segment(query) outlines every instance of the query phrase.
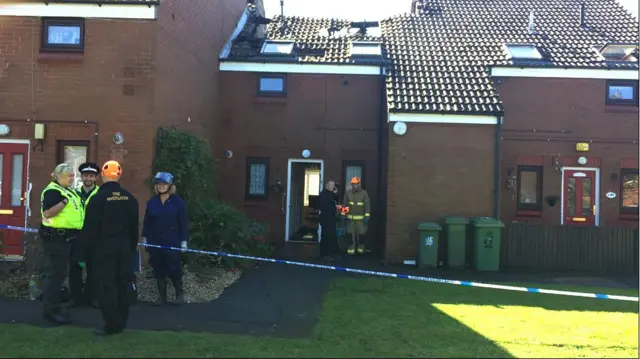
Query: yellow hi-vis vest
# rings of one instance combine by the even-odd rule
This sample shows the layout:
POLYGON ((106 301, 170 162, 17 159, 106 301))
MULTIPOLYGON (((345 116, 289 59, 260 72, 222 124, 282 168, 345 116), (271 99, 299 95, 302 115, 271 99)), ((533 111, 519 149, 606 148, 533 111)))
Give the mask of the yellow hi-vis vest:
POLYGON ((60 229, 82 229, 84 220, 84 211, 82 207, 82 202, 80 196, 74 191, 70 189, 66 189, 53 181, 46 186, 41 195, 41 213, 43 226, 60 229), (56 216, 49 218, 45 218, 42 207, 42 203, 44 199, 44 193, 49 190, 55 190, 60 192, 68 201, 67 205, 56 216))
MULTIPOLYGON (((85 213, 86 215, 86 209, 91 198, 96 194, 100 187, 97 185, 96 184, 94 189, 87 198, 87 199, 83 201, 83 204, 85 213)), ((78 193, 82 200, 81 194, 82 192, 82 184, 80 184, 77 189, 78 193)))

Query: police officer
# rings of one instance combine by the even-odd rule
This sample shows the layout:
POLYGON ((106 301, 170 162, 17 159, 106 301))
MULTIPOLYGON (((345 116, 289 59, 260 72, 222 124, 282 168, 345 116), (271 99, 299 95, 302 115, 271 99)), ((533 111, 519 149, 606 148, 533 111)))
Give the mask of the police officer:
POLYGON ((68 324, 71 320, 69 314, 65 312, 61 302, 61 289, 67 276, 70 261, 80 262, 83 258, 71 258, 72 241, 79 240, 81 230, 83 226, 84 214, 80 197, 72 187, 74 179, 74 168, 70 165, 65 163, 57 165, 52 174, 52 181, 44 189, 41 195, 41 209, 42 223, 40 229, 40 236, 43 242, 45 257, 45 275, 43 293, 44 298, 43 317, 54 324, 68 324))
POLYGON ((132 194, 120 186, 119 181, 122 175, 122 167, 115 161, 108 161, 101 168, 103 184, 89 202, 86 211, 86 217, 82 236, 87 239, 89 257, 93 264, 92 273, 99 305, 104 321, 104 326, 93 331, 97 335, 110 335, 122 332, 126 326, 128 319, 132 292, 130 264, 137 246, 139 217, 138 210, 138 202, 132 194))
MULTIPOLYGON (((85 283, 82 278, 83 268, 77 263, 73 261, 70 263, 69 278, 69 287, 72 299, 69 305, 70 307, 79 306, 90 303, 95 307, 96 305, 93 294, 92 273, 92 261, 86 260, 86 270, 87 274, 85 283)), ((87 162, 80 165, 78 170, 81 174, 82 182, 76 189, 82 201, 85 212, 90 199, 96 194, 99 187, 96 184, 97 177, 100 171, 100 167, 94 163, 87 162)), ((86 249, 80 241, 75 241, 72 245, 72 254, 86 249)))
MULTIPOLYGON (((176 190, 172 174, 165 172, 158 172, 154 178, 156 196, 152 197, 147 203, 143 225, 142 234, 144 243, 165 246, 187 248, 188 234, 188 223, 186 207, 182 198, 175 194, 176 190)), ((175 290, 175 300, 170 304, 179 305, 184 301, 184 295, 181 262, 181 255, 180 251, 148 247, 152 269, 157 282, 159 297, 153 304, 158 305, 167 304, 167 288, 166 277, 170 278, 175 290)))

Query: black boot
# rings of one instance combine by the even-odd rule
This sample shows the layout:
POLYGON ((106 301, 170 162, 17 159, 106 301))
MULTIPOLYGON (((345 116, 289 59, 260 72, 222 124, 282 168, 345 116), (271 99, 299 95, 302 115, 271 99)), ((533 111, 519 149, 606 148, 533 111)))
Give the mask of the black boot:
POLYGON ((43 318, 48 321, 52 324, 57 325, 61 325, 70 324, 71 320, 70 316, 62 312, 60 307, 55 308, 45 305, 43 312, 43 318))
POLYGON ((157 284, 159 295, 158 299, 156 299, 153 303, 153 305, 159 306, 161 305, 165 305, 167 302, 167 285, 166 280, 167 279, 163 278, 161 279, 157 279, 157 284))
POLYGON ((175 300, 170 303, 173 305, 180 305, 184 303, 184 295, 183 280, 181 276, 180 278, 176 279, 172 279, 172 283, 175 289, 175 300))

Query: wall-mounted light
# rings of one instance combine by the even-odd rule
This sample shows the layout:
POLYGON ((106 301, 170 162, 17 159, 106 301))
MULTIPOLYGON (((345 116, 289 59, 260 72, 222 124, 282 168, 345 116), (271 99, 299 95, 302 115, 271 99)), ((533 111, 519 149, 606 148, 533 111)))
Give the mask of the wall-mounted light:
POLYGON ((224 151, 224 153, 225 157, 229 159, 233 157, 233 153, 232 150, 228 149, 224 151))
POLYGON ((43 144, 43 143, 45 136, 45 125, 42 123, 35 123, 34 126, 34 138, 38 144, 33 148, 34 152, 39 145, 42 153, 44 151, 43 144))
POLYGON ((561 170, 560 158, 560 154, 557 155, 553 156, 552 157, 552 166, 553 166, 555 171, 560 172, 561 170))
POLYGON ((113 143, 117 145, 119 145, 123 144, 124 140, 124 135, 120 132, 118 132, 114 134, 113 139, 113 143))
POLYGON ((312 155, 311 154, 310 150, 306 149, 302 151, 302 157, 304 158, 308 158, 312 155))
POLYGON ((8 125, 4 124, 0 124, 0 136, 5 136, 9 134, 10 132, 10 127, 8 125))
POLYGON ((585 156, 581 156, 577 159, 577 163, 580 165, 586 165, 587 163, 587 158, 585 156))

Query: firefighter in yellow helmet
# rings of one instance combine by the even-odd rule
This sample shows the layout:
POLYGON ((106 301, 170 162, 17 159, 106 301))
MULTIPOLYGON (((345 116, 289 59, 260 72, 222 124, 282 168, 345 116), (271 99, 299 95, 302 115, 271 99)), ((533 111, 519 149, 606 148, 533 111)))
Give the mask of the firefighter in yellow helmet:
POLYGON ((347 233, 351 235, 352 243, 348 250, 348 254, 353 254, 357 251, 359 254, 363 254, 365 250, 364 238, 370 218, 370 200, 367 192, 361 188, 361 180, 357 177, 353 177, 350 181, 352 188, 345 192, 343 206, 349 209, 341 212, 347 219, 347 233))

